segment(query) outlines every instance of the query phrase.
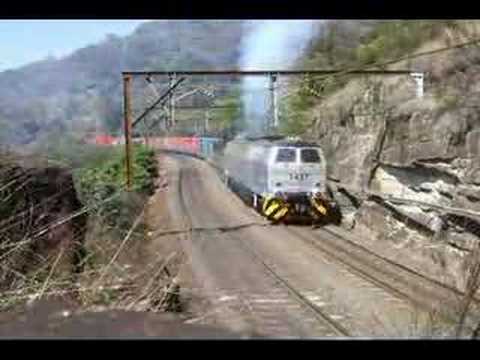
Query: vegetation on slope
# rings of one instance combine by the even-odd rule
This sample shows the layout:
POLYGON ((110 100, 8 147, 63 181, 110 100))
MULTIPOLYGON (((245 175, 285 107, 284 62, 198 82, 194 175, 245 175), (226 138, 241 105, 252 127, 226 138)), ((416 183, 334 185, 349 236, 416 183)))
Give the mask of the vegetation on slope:
POLYGON ((128 229, 131 225, 134 219, 132 212, 138 205, 135 200, 140 195, 143 197, 153 194, 155 187, 155 179, 157 176, 157 166, 154 151, 142 145, 137 145, 134 149, 133 168, 134 172, 133 183, 133 187, 136 193, 131 194, 125 191, 125 173, 124 156, 123 152, 117 151, 112 152, 112 156, 109 160, 90 164, 76 171, 75 177, 77 182, 77 186, 82 202, 87 206, 93 206, 115 196, 113 200, 106 202, 104 206, 100 207, 96 215, 103 217, 110 226, 117 227, 121 229, 128 229))
MULTIPOLYGON (((392 21, 373 21, 363 22, 335 21, 329 22, 322 33, 322 36, 313 42, 307 54, 300 62, 300 66, 304 68, 323 69, 351 69, 378 64, 394 59, 406 56, 428 41, 436 38, 447 29, 458 29, 458 21, 452 20, 404 20, 392 21)), ((285 106, 284 132, 297 135, 308 130, 311 120, 308 116, 308 110, 336 91, 346 85, 353 76, 347 75, 333 78, 329 77, 318 80, 308 78, 293 84, 291 93, 285 106)))

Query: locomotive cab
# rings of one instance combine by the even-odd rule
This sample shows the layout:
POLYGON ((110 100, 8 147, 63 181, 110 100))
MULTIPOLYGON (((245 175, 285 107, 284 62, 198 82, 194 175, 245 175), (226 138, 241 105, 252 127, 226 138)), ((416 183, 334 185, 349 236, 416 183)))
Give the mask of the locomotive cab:
POLYGON ((230 178, 234 181, 236 188, 246 190, 242 192, 252 194, 246 197, 252 206, 273 222, 283 221, 290 218, 305 217, 311 219, 324 221, 328 219, 335 205, 332 201, 332 197, 328 195, 326 173, 326 160, 322 150, 317 144, 305 142, 263 139, 254 141, 240 139, 227 145, 225 152, 225 161, 230 178))
POLYGON ((304 216, 317 218, 325 218, 332 204, 326 190, 326 163, 320 148, 309 144, 293 144, 289 146, 282 146, 274 147, 270 159, 269 174, 270 188, 268 192, 274 195, 270 197, 281 204, 289 210, 284 213, 290 217, 297 216, 304 216))

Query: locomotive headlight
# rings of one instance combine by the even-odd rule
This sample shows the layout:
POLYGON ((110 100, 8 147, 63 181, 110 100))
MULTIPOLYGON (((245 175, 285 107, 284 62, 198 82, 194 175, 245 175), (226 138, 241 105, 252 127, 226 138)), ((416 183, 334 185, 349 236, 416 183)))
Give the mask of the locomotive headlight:
POLYGON ((316 198, 321 197, 323 196, 321 189, 321 183, 315 183, 315 184, 312 190, 312 196, 316 198))

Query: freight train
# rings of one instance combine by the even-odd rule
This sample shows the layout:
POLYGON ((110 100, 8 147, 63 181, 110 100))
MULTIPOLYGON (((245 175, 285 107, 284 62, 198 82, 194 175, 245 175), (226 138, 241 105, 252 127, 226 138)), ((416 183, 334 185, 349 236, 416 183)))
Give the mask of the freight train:
MULTIPOLYGON (((257 138, 244 137, 225 142, 221 138, 209 137, 189 136, 185 137, 151 137, 147 139, 141 138, 134 139, 154 148, 177 151, 208 159, 215 164, 218 169, 223 169, 224 175, 232 189, 248 204, 274 223, 302 219, 315 222, 328 222, 337 224, 341 222, 341 213, 328 187, 326 177, 327 161, 321 148, 316 143, 308 143, 282 137, 269 136, 257 138)), ((115 137, 111 144, 121 144, 123 139, 115 137)))
POLYGON ((341 217, 340 210, 334 200, 332 194, 327 185, 326 170, 326 160, 322 150, 317 144, 281 138, 266 137, 254 139, 250 138, 237 139, 228 143, 224 149, 221 165, 224 169, 233 187, 257 210, 273 222, 287 221, 291 219, 305 218, 318 222, 331 222, 338 223, 341 217))
MULTIPOLYGON (((204 136, 200 137, 195 136, 171 137, 141 137, 137 136, 132 138, 133 144, 143 144, 150 147, 159 149, 172 150, 208 157, 212 156, 215 150, 217 144, 222 143, 222 139, 215 137, 208 137, 204 136)), ((116 137, 108 134, 95 134, 84 137, 84 143, 93 144, 100 146, 116 146, 125 144, 125 139, 120 136, 116 137)))

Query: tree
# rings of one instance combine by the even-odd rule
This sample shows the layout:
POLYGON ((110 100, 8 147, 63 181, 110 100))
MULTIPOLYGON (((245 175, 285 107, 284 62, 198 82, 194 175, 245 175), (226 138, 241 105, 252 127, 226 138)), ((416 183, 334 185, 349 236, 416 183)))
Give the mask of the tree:
POLYGON ((219 100, 215 102, 215 105, 220 106, 225 106, 225 108, 216 109, 211 113, 213 113, 212 120, 212 124, 216 129, 239 128, 244 125, 242 122, 243 118, 243 114, 241 98, 240 90, 236 89, 230 95, 219 100))

